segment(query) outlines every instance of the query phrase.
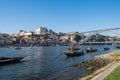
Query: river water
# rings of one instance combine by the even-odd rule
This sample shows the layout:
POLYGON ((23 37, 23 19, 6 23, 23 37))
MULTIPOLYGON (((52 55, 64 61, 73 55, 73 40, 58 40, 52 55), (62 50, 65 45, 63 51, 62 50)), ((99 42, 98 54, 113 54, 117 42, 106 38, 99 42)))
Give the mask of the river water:
MULTIPOLYGON (((13 48, 0 48, 0 57, 12 57, 21 56, 25 56, 25 57, 21 62, 13 64, 3 65, 0 66, 0 80, 77 80, 79 77, 84 76, 85 71, 83 70, 78 69, 74 67, 72 67, 70 66, 79 63, 83 61, 85 61, 98 55, 104 54, 110 52, 114 50, 116 50, 112 45, 108 45, 110 48, 110 50, 106 51, 103 50, 104 45, 94 45, 92 46, 98 49, 98 52, 90 53, 85 53, 84 55, 77 57, 72 58, 68 57, 67 58, 65 54, 64 56, 64 50, 68 47, 66 46, 62 46, 54 47, 48 46, 50 47, 22 47, 22 49, 20 50, 16 50, 13 48)), ((81 47, 84 49, 88 46, 85 45, 81 47)))

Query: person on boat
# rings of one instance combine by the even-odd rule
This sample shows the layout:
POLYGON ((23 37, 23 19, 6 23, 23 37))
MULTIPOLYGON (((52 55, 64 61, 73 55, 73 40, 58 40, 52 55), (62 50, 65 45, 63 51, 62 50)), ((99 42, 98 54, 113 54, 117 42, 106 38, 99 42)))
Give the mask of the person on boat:
POLYGON ((73 44, 70 48, 72 51, 75 49, 73 44))
POLYGON ((73 53, 74 53, 74 48, 75 50, 74 45, 71 45, 70 48, 70 52, 73 53))
POLYGON ((92 49, 89 45, 88 50, 92 50, 92 49))

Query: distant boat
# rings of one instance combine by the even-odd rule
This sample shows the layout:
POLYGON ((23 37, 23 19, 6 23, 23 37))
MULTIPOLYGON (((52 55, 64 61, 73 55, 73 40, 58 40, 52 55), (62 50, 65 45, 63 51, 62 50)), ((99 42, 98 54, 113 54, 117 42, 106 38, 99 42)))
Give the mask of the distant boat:
POLYGON ((120 48, 120 46, 118 45, 113 46, 116 48, 120 48))
POLYGON ((89 47, 91 48, 86 49, 85 48, 86 52, 97 52, 99 50, 89 47))
MULTIPOLYGON (((80 48, 75 48, 72 50, 80 50, 80 48)), ((71 48, 67 48, 70 50, 71 50, 71 48)))
POLYGON ((70 51, 72 50, 68 51, 70 50, 64 52, 66 56, 67 55, 69 57, 79 56, 84 54, 84 53, 83 49, 82 51, 70 51))
POLYGON ((20 47, 15 47, 15 50, 20 50, 22 48, 20 47))
POLYGON ((104 46, 104 50, 109 50, 111 48, 105 47, 104 46))
POLYGON ((72 44, 72 46, 71 44, 67 50, 65 50, 64 54, 68 56, 69 57, 79 56, 84 54, 84 53, 83 49, 81 52, 79 46, 75 45, 77 44, 72 44))
POLYGON ((55 45, 58 46, 59 46, 59 44, 55 45))
MULTIPOLYGON (((89 42, 88 48, 84 50, 86 50, 86 52, 97 52, 98 50, 91 47, 91 44, 89 42)), ((90 42, 90 40, 88 41, 90 42)))
POLYGON ((23 59, 25 57, 16 57, 12 58, 6 57, 1 57, 0 60, 0 65, 5 64, 15 63, 23 59))
POLYGON ((120 46, 116 41, 114 44, 115 49, 116 48, 120 48, 120 46))
POLYGON ((109 50, 111 48, 107 47, 107 40, 106 38, 105 43, 104 50, 109 50))

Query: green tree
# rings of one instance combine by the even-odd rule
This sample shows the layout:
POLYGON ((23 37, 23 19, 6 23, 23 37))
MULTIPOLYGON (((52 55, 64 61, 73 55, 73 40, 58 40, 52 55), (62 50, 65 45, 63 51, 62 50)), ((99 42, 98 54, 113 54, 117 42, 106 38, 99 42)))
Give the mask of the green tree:
POLYGON ((82 38, 78 35, 75 35, 74 39, 76 42, 80 42, 78 41, 82 38))
POLYGON ((47 33, 45 36, 44 34, 44 39, 49 39, 49 37, 47 33))

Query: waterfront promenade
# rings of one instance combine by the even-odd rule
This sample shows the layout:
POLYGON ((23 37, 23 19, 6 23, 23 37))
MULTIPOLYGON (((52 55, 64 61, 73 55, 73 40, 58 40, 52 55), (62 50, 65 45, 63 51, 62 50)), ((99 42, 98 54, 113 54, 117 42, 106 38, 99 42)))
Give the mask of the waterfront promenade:
POLYGON ((104 80, 104 78, 108 75, 116 68, 120 65, 120 62, 118 62, 114 64, 103 72, 99 74, 90 80, 104 80))

